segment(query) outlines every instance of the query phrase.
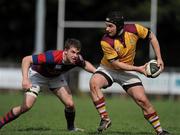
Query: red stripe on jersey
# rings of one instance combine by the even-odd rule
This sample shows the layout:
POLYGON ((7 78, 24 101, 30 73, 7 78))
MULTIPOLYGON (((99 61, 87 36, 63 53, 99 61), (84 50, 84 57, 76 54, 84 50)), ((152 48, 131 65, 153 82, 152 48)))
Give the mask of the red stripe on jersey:
POLYGON ((54 62, 58 64, 61 64, 63 59, 63 51, 61 50, 56 50, 52 52, 54 58, 54 62))
POLYGON ((45 54, 39 54, 38 57, 38 62, 39 64, 44 63, 46 62, 46 58, 45 54))

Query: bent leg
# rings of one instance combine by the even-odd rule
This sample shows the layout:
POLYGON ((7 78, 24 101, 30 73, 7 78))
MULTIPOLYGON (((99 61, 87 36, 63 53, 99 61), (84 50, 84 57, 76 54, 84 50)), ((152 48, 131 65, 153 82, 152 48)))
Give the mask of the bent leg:
POLYGON ((36 98, 33 96, 27 94, 27 92, 24 96, 24 99, 22 105, 14 107, 6 114, 1 118, 0 123, 0 128, 1 128, 8 123, 16 119, 17 118, 23 113, 27 111, 32 107, 35 102, 36 98))
POLYGON ((150 102, 145 93, 144 88, 143 86, 136 86, 129 88, 127 91, 127 92, 133 99, 137 104, 138 105, 140 106, 143 112, 145 118, 153 127, 157 133, 162 132, 162 128, 160 122, 159 117, 156 112, 156 111, 153 106, 150 102))
POLYGON ((104 76, 100 74, 95 74, 91 77, 90 81, 90 85, 91 97, 93 101, 94 105, 98 112, 101 118, 101 121, 98 128, 98 131, 101 132, 106 129, 111 125, 111 121, 109 117, 108 113, 106 109, 105 99, 101 90, 102 87, 108 86, 108 82, 104 76))
POLYGON ((109 118, 108 114, 106 110, 105 100, 102 90, 101 92, 101 88, 108 85, 108 82, 105 77, 100 74, 95 74, 91 77, 90 82, 90 90, 92 99, 95 106, 102 120, 103 119, 107 119, 109 118))
POLYGON ((65 107, 64 111, 66 120, 67 122, 67 129, 70 130, 70 131, 75 129, 74 123, 75 119, 75 109, 73 100, 72 96, 71 91, 70 91, 68 86, 63 86, 65 87, 62 87, 58 89, 53 91, 55 95, 59 98, 64 105, 65 107))

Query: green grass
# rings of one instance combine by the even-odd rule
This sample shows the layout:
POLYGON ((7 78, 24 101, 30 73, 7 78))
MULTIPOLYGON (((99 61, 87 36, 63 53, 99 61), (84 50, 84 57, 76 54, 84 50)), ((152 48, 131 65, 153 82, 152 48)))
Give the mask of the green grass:
MULTIPOLYGON (((64 108, 62 104, 53 94, 46 95, 42 93, 39 96, 37 101, 33 108, 28 112, 22 115, 19 118, 3 127, 0 131, 0 135, 94 135, 99 134, 96 132, 99 122, 99 117, 93 105, 89 96, 73 97, 76 105, 76 123, 77 127, 83 128, 86 130, 82 133, 70 133, 66 131, 66 124, 64 116, 64 108)), ((137 106, 131 99, 120 96, 111 98, 107 98, 107 109, 112 120, 112 126, 106 131, 101 134, 103 135, 153 135, 154 131, 153 130, 143 117, 141 110, 137 106)), ((173 135, 180 135, 180 101, 160 100, 151 100, 157 110, 161 120, 161 124, 164 128, 169 130, 173 135)), ((1 116, 14 106, 20 104, 23 98, 23 94, 20 92, 10 93, 0 93, 0 116, 1 116)))

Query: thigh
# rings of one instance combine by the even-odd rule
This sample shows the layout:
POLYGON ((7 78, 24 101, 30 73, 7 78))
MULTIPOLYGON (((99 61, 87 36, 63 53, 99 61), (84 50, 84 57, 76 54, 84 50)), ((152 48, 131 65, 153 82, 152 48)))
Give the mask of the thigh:
POLYGON ((106 87, 109 85, 109 84, 105 76, 99 73, 96 73, 91 77, 90 82, 90 86, 94 86, 94 85, 99 88, 106 87))
POLYGON ((113 79, 108 69, 107 70, 104 66, 100 65, 102 66, 98 67, 95 73, 95 75, 94 73, 90 80, 90 86, 93 87, 93 86, 95 87, 102 88, 106 88, 112 85, 113 81, 113 79))
POLYGON ((138 83, 141 83, 141 79, 138 77, 136 72, 132 71, 114 71, 112 74, 114 81, 118 83, 123 86, 126 86, 138 83))
POLYGON ((58 88, 54 90, 53 91, 53 92, 61 101, 64 105, 68 107, 69 105, 69 107, 74 106, 72 95, 72 94, 68 86, 65 86, 58 88))
POLYGON ((116 82, 122 86, 125 91, 126 91, 130 88, 134 86, 137 86, 142 85, 141 79, 138 77, 136 72, 128 71, 117 71, 113 73, 113 77, 115 81, 116 82))

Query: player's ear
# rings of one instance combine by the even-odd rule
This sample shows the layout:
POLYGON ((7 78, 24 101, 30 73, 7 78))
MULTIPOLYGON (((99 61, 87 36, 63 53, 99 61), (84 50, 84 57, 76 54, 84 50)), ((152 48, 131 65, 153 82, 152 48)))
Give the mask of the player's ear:
POLYGON ((67 49, 64 49, 64 53, 66 56, 67 52, 67 49))

